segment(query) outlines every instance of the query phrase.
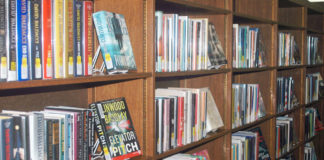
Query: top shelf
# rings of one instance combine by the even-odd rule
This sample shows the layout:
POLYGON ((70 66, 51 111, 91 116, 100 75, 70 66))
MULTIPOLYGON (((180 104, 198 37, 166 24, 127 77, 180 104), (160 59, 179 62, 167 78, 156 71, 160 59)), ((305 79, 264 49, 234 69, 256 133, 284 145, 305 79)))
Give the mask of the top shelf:
POLYGON ((70 78, 59 79, 45 80, 36 80, 24 81, 6 82, 0 83, 0 90, 20 89, 25 88, 48 87, 58 86, 71 85, 86 85, 84 86, 94 85, 98 83, 111 83, 117 81, 122 81, 138 79, 146 78, 152 76, 152 74, 150 73, 128 73, 126 74, 109 75, 91 76, 84 77, 70 78))
POLYGON ((186 1, 182 0, 157 0, 156 3, 156 10, 160 10, 165 12, 166 13, 170 13, 189 14, 229 14, 232 12, 231 11, 226 9, 214 7, 209 6, 193 2, 186 1))
POLYGON ((252 16, 242 13, 235 12, 233 13, 234 17, 233 15, 234 21, 234 23, 261 23, 272 24, 276 24, 277 22, 275 21, 263 18, 255 17, 257 16, 252 16))
POLYGON ((280 0, 278 1, 279 3, 279 8, 284 8, 299 7, 303 7, 304 5, 301 1, 295 0, 280 0))

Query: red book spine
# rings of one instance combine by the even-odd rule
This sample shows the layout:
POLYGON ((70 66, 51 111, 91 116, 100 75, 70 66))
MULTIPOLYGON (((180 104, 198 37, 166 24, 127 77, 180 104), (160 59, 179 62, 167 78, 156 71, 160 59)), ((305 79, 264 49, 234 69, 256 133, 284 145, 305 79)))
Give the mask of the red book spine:
POLYGON ((178 133, 177 140, 177 146, 182 146, 183 144, 182 140, 183 138, 184 122, 184 97, 178 97, 178 130, 177 135, 178 133))
POLYGON ((11 129, 7 128, 5 130, 5 148, 6 160, 11 160, 11 156, 12 158, 10 149, 12 146, 10 144, 10 130, 11 129))
POLYGON ((53 74, 52 67, 52 24, 51 11, 52 13, 51 6, 51 0, 43 0, 43 4, 42 2, 43 7, 41 8, 47 8, 42 10, 42 16, 43 42, 43 79, 52 79, 53 74))
POLYGON ((93 2, 91 1, 84 1, 83 4, 83 22, 84 20, 83 27, 83 53, 84 61, 83 65, 85 76, 92 75, 92 67, 93 45, 93 32, 92 28, 93 28, 92 24, 93 2))

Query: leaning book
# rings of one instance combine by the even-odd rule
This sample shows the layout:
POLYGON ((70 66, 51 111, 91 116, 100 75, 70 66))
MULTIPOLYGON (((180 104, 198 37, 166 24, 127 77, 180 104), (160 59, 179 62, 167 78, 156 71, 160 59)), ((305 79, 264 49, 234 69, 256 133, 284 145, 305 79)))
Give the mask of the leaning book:
POLYGON ((106 69, 109 74, 121 72, 122 73, 126 72, 129 70, 136 70, 136 65, 128 32, 124 16, 120 14, 109 12, 104 11, 100 11, 93 14, 93 18, 99 42, 102 55, 106 68, 106 69))
POLYGON ((90 106, 93 111, 95 120, 95 128, 97 131, 97 135, 100 140, 101 147, 103 151, 105 159, 119 160, 134 157, 142 154, 136 134, 133 125, 127 106, 125 98, 117 98, 114 99, 92 103, 90 106))

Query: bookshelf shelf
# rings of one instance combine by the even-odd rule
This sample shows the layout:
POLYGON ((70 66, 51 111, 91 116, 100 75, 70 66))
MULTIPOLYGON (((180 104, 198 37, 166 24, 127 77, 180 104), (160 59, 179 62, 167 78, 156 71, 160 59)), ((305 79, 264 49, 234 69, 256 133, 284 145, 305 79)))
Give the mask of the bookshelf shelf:
POLYGON ((157 159, 161 159, 167 157, 176 153, 182 152, 188 150, 195 148, 195 147, 209 142, 219 138, 223 138, 224 136, 229 134, 230 132, 230 130, 221 130, 214 133, 208 134, 209 135, 205 138, 199 141, 179 147, 176 148, 168 151, 161 154, 158 154, 154 157, 157 159))
POLYGON ((211 5, 205 5, 200 3, 188 1, 178 0, 157 0, 156 3, 156 9, 158 10, 162 10, 166 12, 175 13, 184 13, 189 14, 187 13, 194 14, 230 14, 231 12, 230 10, 222 8, 210 6, 211 5), (172 6, 171 8, 169 7, 172 6))
POLYGON ((278 117, 286 115, 294 112, 304 107, 304 105, 298 105, 293 108, 294 109, 289 110, 279 113, 275 114, 275 117, 278 117))
POLYGON ((307 33, 310 34, 324 34, 324 32, 320 30, 317 29, 307 28, 307 33))
POLYGON ((279 8, 286 8, 299 7, 303 7, 303 5, 302 1, 298 0, 280 0, 278 1, 279 3, 279 8))
POLYGON ((302 144, 304 143, 300 142, 296 144, 295 144, 292 149, 291 149, 287 152, 281 155, 280 157, 276 158, 276 160, 279 160, 285 157, 294 152, 298 150, 300 146, 304 145, 302 144))
POLYGON ((231 130, 232 133, 242 130, 247 130, 245 129, 251 128, 257 125, 269 120, 275 116, 269 114, 255 121, 245 125, 235 128, 231 130))
POLYGON ((177 72, 159 72, 155 74, 155 78, 159 79, 159 78, 176 77, 191 77, 207 75, 215 74, 219 74, 226 73, 230 72, 230 69, 212 69, 214 70, 209 70, 193 71, 177 72))
POLYGON ((272 20, 267 19, 254 16, 249 15, 247 14, 236 12, 234 12, 233 15, 233 19, 234 23, 250 23, 254 24, 258 23, 265 24, 277 24, 277 22, 272 20))
POLYGON ((295 25, 287 24, 289 23, 278 22, 278 26, 279 30, 305 30, 306 28, 306 27, 295 25))
POLYGON ((324 66, 324 64, 316 64, 314 65, 306 65, 308 69, 315 68, 319 68, 324 66))
POLYGON ((294 65, 290 66, 279 66, 275 68, 279 71, 286 70, 299 69, 304 67, 307 65, 294 65))
POLYGON ((143 79, 152 76, 152 74, 150 73, 126 73, 128 74, 107 75, 99 76, 85 77, 69 78, 63 79, 43 80, 35 80, 20 82, 12 82, 0 83, 0 91, 2 90, 19 89, 24 88, 45 87, 57 86, 70 85, 80 85, 89 86, 94 85, 97 83, 105 84, 111 83, 115 83, 120 81, 124 81, 138 79, 143 79))
POLYGON ((276 68, 274 67, 262 67, 260 68, 233 68, 232 70, 233 74, 249 73, 258 72, 266 71, 270 71, 276 68))

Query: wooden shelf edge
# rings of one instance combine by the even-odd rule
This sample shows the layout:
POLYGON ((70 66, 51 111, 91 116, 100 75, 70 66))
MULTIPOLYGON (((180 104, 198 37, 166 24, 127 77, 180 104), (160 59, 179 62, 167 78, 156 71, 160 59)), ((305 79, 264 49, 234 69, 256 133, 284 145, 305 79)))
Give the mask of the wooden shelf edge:
POLYGON ((243 19, 241 18, 246 19, 248 19, 246 20, 252 21, 270 24, 277 24, 277 22, 275 21, 264 18, 262 18, 258 17, 245 14, 244 13, 234 12, 233 14, 235 19, 235 17, 237 17, 243 19))
POLYGON ((25 81, 5 82, 1 82, 0 85, 0 90, 20 89, 25 88, 43 87, 56 86, 68 85, 79 84, 88 84, 102 82, 112 82, 117 81, 130 80, 146 78, 152 76, 152 73, 128 73, 124 74, 108 75, 97 76, 77 77, 71 78, 44 80, 35 80, 25 81))
POLYGON ((320 98, 319 100, 311 102, 312 103, 305 104, 305 108, 312 107, 314 105, 316 105, 320 104, 320 98))
POLYGON ((284 70, 297 69, 305 67, 307 65, 293 65, 289 66, 277 66, 276 69, 279 70, 284 70))
POLYGON ((324 34, 324 31, 322 31, 315 29, 307 28, 307 32, 310 34, 324 34))
POLYGON ((231 130, 232 133, 242 130, 244 130, 248 128, 250 128, 257 125, 262 123, 274 117, 274 115, 267 115, 255 121, 245 125, 232 129, 231 130))
POLYGON ((311 68, 322 67, 324 66, 324 64, 315 64, 313 65, 306 65, 307 68, 311 68))
POLYGON ((214 69, 212 70, 208 70, 192 71, 175 72, 156 72, 155 74, 155 78, 159 78, 174 77, 179 77, 196 76, 200 76, 205 75, 216 74, 227 73, 231 71, 230 69, 214 69))
POLYGON ((229 131, 231 130, 222 130, 208 135, 206 135, 208 136, 196 142, 193 142, 189 144, 179 147, 170 150, 160 154, 155 155, 153 159, 161 159, 172 155, 178 153, 194 148, 198 146, 214 140, 218 138, 222 137, 231 132, 229 131))
POLYGON ((226 9, 214 7, 209 6, 200 4, 199 3, 191 2, 180 0, 162 0, 169 3, 172 3, 182 5, 189 7, 205 10, 209 13, 224 14, 228 14, 233 12, 231 11, 226 9))
POLYGON ((300 110, 299 109, 304 107, 305 106, 300 104, 296 106, 292 109, 279 113, 276 114, 275 117, 279 117, 285 115, 295 112, 296 110, 300 110))
MULTIPOLYGON (((278 27, 284 27, 285 29, 288 28, 286 29, 299 30, 305 30, 306 28, 306 27, 294 25, 291 25, 286 23, 278 22, 278 27)), ((279 31, 281 30, 280 28, 279 31)))
POLYGON ((269 71, 276 68, 277 67, 263 67, 259 68, 233 68, 232 71, 234 74, 237 73, 245 73, 254 72, 269 71))

